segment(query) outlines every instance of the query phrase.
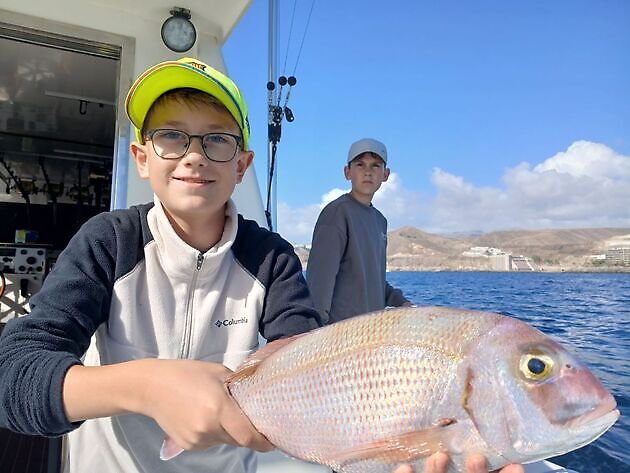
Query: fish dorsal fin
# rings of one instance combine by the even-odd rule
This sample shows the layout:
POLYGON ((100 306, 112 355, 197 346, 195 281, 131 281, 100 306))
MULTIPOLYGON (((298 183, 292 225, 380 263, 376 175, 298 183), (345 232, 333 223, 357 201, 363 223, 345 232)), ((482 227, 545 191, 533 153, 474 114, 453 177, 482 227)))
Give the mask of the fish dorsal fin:
POLYGON ((422 430, 410 432, 393 437, 379 440, 334 454, 334 461, 341 466, 347 466, 353 463, 368 460, 375 460, 385 463, 407 463, 427 457, 439 451, 448 451, 452 441, 462 433, 462 427, 453 419, 441 419, 436 425, 422 430))
POLYGON ((250 355, 237 370, 226 379, 225 384, 229 386, 229 385, 249 376, 255 373, 261 363, 275 352, 291 343, 306 334, 302 333, 268 343, 261 348, 250 355))

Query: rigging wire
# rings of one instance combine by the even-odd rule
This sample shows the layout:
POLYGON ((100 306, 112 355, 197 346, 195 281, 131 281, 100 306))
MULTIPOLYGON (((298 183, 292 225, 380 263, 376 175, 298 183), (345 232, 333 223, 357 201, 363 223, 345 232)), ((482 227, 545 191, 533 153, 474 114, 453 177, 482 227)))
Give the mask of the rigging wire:
POLYGON ((298 53, 294 69, 292 74, 294 77, 298 65, 302 50, 310 23, 312 14, 314 8, 315 2, 315 0, 312 0, 311 7, 307 21, 302 39, 298 53))
POLYGON ((293 28, 295 16, 297 0, 294 0, 293 10, 292 12, 291 23, 290 25, 286 51, 284 63, 283 67, 283 71, 282 75, 285 75, 286 71, 286 67, 289 53, 289 46, 291 42, 291 39, 293 28))
MULTIPOLYGON (((274 44, 277 45, 279 44, 280 33, 279 22, 280 13, 279 2, 278 5, 275 9, 274 14, 274 24, 276 28, 274 32, 274 44)), ((277 46, 274 52, 273 51, 274 56, 273 60, 276 65, 278 64, 278 50, 277 46)))

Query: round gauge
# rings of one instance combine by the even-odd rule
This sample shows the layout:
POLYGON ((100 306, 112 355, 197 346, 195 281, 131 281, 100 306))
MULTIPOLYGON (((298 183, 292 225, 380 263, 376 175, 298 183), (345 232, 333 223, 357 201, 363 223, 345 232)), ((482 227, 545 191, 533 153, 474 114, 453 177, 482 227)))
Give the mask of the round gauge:
POLYGON ((175 13, 163 23, 161 30, 161 36, 164 43, 168 48, 175 52, 184 52, 189 50, 194 44, 196 40, 196 31, 194 26, 187 16, 180 13, 175 13))

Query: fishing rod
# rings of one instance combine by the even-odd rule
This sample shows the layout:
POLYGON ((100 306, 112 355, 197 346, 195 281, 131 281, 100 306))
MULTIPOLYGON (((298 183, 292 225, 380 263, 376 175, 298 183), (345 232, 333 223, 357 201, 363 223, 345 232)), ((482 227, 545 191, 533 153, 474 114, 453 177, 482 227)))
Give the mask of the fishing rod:
MULTIPOLYGON (((9 164, 5 161, 4 156, 5 156, 4 152, 0 152, 0 163, 5 169, 15 184, 17 189, 20 193, 23 199, 25 200, 26 220, 27 225, 30 226, 31 222, 31 216, 30 207, 31 203, 29 193, 25 188, 22 181, 13 171, 9 164)), ((33 188, 35 188, 34 183, 33 184, 33 188)))

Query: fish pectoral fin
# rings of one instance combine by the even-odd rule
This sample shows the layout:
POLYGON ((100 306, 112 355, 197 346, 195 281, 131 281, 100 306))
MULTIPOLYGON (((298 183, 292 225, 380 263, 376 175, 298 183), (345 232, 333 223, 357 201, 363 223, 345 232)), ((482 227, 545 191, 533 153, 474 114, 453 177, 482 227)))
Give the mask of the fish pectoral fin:
POLYGON ((232 383, 236 382, 253 374, 264 360, 277 351, 287 345, 306 334, 302 333, 289 337, 276 340, 265 345, 261 348, 250 355, 236 371, 225 380, 225 384, 228 386, 232 383))
POLYGON ((452 440, 459 435, 461 428, 454 419, 441 419, 439 424, 419 431, 414 431, 390 438, 379 440, 334 454, 334 460, 341 465, 347 465, 355 462, 369 459, 380 461, 384 463, 394 463, 411 462, 431 455, 440 451, 448 451, 448 446, 452 444, 452 440))

